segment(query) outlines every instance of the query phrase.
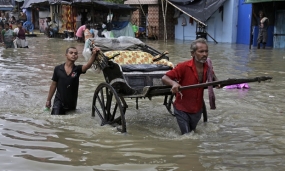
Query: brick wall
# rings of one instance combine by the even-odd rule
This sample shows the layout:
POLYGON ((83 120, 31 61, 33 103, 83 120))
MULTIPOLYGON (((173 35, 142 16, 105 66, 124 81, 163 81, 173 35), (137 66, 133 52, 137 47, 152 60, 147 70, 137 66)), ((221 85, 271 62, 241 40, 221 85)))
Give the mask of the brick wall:
MULTIPOLYGON (((169 4, 167 5, 166 22, 167 38, 168 40, 172 40, 175 39, 175 25, 176 19, 173 18, 175 9, 174 8, 174 7, 169 4)), ((164 23, 162 9, 161 3, 159 6, 159 33, 158 38, 161 40, 165 39, 164 38, 164 23)), ((165 9, 165 6, 164 7, 165 9)))
MULTIPOLYGON (((162 9, 161 4, 157 5, 148 5, 148 17, 149 33, 151 33, 151 32, 158 37, 159 40, 163 40, 164 36, 164 25, 162 9)), ((167 39, 172 40, 175 38, 174 32, 175 26, 175 19, 173 19, 174 13, 174 7, 168 4, 166 18, 167 38, 167 39)), ((144 14, 140 11, 140 6, 133 6, 138 8, 138 10, 134 11, 132 15, 132 23, 138 24, 139 26, 140 20, 140 16, 144 14)))
MULTIPOLYGON (((137 10, 132 13, 132 19, 131 20, 132 24, 134 24, 139 25, 140 21, 140 9, 138 8, 137 10)), ((138 6, 133 6, 136 7, 140 7, 138 6)))

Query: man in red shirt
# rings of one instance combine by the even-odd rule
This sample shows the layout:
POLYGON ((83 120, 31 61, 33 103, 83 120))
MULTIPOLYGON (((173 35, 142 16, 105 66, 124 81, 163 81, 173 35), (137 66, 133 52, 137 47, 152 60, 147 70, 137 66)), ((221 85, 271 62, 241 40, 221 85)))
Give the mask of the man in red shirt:
MULTIPOLYGON (((191 43, 190 47, 192 59, 178 64, 174 69, 166 73, 162 78, 164 84, 172 86, 171 92, 176 94, 176 99, 174 103, 174 113, 176 117, 179 126, 182 134, 188 133, 195 129, 198 123, 201 118, 203 103, 203 96, 204 88, 197 88, 179 91, 179 87, 182 86, 204 83, 209 80, 208 75, 208 69, 213 73, 212 67, 208 64, 207 60, 208 56, 208 46, 206 40, 202 38, 199 38, 191 43)), ((213 76, 214 78, 214 74, 210 74, 213 76)))

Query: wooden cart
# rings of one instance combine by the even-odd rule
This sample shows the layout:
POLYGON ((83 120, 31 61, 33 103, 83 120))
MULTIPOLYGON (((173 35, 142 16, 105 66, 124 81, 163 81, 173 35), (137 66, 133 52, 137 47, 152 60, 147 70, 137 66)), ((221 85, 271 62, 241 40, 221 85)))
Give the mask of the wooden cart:
MULTIPOLYGON (((173 114, 172 107, 173 96, 170 91, 161 93, 158 91, 161 89, 170 88, 162 84, 161 78, 165 73, 173 68, 173 64, 168 61, 167 53, 161 53, 146 45, 135 51, 108 51, 103 54, 101 53, 101 60, 104 60, 104 65, 101 69, 105 78, 105 82, 99 84, 94 93, 92 105, 92 115, 94 118, 96 113, 101 120, 101 125, 109 124, 117 127, 122 133, 127 131, 126 125, 125 114, 128 106, 124 98, 131 98, 136 100, 136 107, 138 110, 138 98, 148 98, 150 99, 155 96, 164 96, 164 104, 171 115, 173 114), (127 64, 122 64, 123 60, 127 60, 127 64), (156 57, 159 56, 159 59, 156 57)), ((95 62, 97 66, 99 62, 95 62)))
MULTIPOLYGON (((125 51, 108 51, 99 55, 96 59, 94 66, 101 69, 104 75, 105 82, 99 84, 94 93, 92 105, 92 114, 93 118, 97 114, 101 120, 101 125, 109 124, 115 126, 123 133, 127 131, 126 125, 125 114, 128 106, 124 98, 131 98, 136 100, 136 107, 138 110, 138 98, 148 98, 150 99, 155 96, 163 96, 164 100, 163 105, 165 105, 170 114, 174 116, 172 104, 174 96, 171 92, 171 87, 163 84, 161 79, 165 73, 173 68, 173 64, 169 60, 167 53, 161 53, 154 49, 146 45, 138 45, 140 46, 131 48, 137 50, 125 51)), ((214 86, 218 85, 222 86, 238 84, 250 82, 259 82, 273 79, 270 77, 262 76, 262 77, 235 79, 230 79, 180 87, 179 89, 182 90, 192 88, 214 86)), ((204 102, 203 109, 203 116, 204 122, 207 122, 207 112, 204 102)), ((112 40, 112 42, 117 44, 116 40, 112 40)))

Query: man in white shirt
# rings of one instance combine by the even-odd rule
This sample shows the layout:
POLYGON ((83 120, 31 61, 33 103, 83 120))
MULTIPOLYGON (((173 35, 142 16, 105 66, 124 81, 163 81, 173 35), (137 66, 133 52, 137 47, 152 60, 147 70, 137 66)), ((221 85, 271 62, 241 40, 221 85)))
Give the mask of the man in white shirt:
POLYGON ((81 19, 82 17, 80 13, 78 13, 78 15, 76 17, 76 30, 78 30, 78 29, 81 25, 81 19))
POLYGON ((46 21, 47 23, 47 27, 48 25, 46 32, 47 30, 46 34, 47 32, 48 37, 53 37, 58 31, 58 26, 56 22, 55 21, 51 21, 51 17, 47 17, 46 21))

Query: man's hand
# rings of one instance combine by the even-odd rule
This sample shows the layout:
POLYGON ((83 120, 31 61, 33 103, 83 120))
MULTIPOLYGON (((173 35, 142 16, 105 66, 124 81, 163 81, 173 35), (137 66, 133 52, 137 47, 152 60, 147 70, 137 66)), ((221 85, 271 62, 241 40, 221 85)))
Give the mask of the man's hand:
POLYGON ((172 85, 171 92, 174 93, 178 93, 179 91, 179 87, 180 89, 181 85, 174 81, 173 80, 174 84, 172 85))
POLYGON ((46 101, 46 107, 49 108, 51 107, 51 101, 46 101))
POLYGON ((96 47, 95 46, 92 50, 92 57, 94 57, 98 55, 100 51, 100 48, 96 47))
POLYGON ((214 87, 217 89, 221 89, 223 87, 219 84, 216 86, 214 87))
POLYGON ((92 65, 95 60, 95 57, 99 54, 100 50, 100 48, 96 47, 95 46, 92 50, 92 55, 88 62, 87 63, 87 64, 82 66, 82 72, 86 72, 92 65))

